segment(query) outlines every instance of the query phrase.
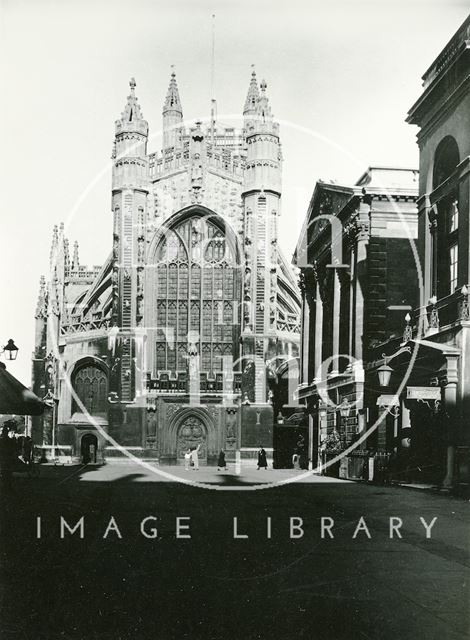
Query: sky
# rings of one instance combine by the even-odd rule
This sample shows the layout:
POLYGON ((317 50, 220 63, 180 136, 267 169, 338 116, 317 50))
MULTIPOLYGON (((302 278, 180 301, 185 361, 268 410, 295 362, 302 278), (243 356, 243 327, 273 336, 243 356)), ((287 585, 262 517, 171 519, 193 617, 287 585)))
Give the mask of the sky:
MULTIPOLYGON (((136 92, 152 136, 160 131, 162 106, 173 64, 176 72, 185 120, 209 117, 212 85, 220 119, 227 122, 242 111, 253 63, 259 79, 266 78, 272 111, 280 122, 284 162, 280 245, 290 259, 306 213, 308 201, 318 179, 353 184, 369 165, 418 168, 417 129, 405 123, 406 113, 421 93, 421 77, 467 16, 470 6, 461 0, 213 0, 132 0, 0 0, 0 69, 3 91, 0 107, 1 146, 0 161, 1 289, 0 346, 12 337, 20 349, 16 362, 7 364, 8 370, 29 386, 34 338, 34 318, 40 274, 47 274, 52 227, 64 220, 68 237, 79 242, 81 264, 102 264, 111 249, 110 164, 115 120, 121 115, 129 92, 129 77, 137 78, 136 92), (211 82, 213 22, 215 31, 214 82, 211 82)), ((158 139, 151 140, 148 150, 157 151, 158 139)))

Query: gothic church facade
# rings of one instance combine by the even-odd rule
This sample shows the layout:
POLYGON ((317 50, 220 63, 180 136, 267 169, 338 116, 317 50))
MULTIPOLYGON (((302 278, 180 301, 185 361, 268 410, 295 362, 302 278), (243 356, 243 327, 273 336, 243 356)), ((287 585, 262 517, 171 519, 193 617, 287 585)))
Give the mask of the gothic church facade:
POLYGON ((36 317, 36 343, 33 361, 33 388, 38 395, 51 397, 51 412, 33 421, 34 442, 59 449, 76 459, 95 460, 122 455, 122 447, 133 456, 158 459, 162 464, 179 464, 187 449, 199 445, 203 462, 214 463, 221 448, 232 458, 252 459, 259 444, 271 451, 273 430, 272 396, 279 367, 287 361, 296 366, 299 341, 299 295, 293 274, 278 245, 278 223, 281 210, 281 148, 278 125, 273 118, 264 81, 259 85, 253 71, 243 111, 242 129, 224 125, 216 120, 214 106, 208 123, 185 124, 176 78, 173 72, 163 108, 162 151, 148 153, 149 129, 136 96, 134 79, 121 118, 116 121, 112 161, 112 250, 103 266, 90 269, 80 265, 77 242, 72 253, 62 226, 53 233, 50 279, 42 279, 36 317))

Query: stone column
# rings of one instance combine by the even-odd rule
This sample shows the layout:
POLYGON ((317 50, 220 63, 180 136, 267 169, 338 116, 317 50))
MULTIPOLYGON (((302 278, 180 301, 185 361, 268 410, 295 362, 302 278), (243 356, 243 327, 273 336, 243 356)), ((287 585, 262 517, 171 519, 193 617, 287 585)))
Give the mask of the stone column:
POLYGON ((311 472, 317 465, 313 460, 313 452, 314 424, 313 425, 314 420, 313 417, 310 413, 308 416, 308 468, 311 472))
POLYGON ((348 346, 349 354, 347 355, 354 356, 354 349, 355 341, 354 343, 355 315, 355 294, 354 296, 355 288, 355 249, 353 246, 351 249, 350 263, 351 265, 351 273, 349 285, 350 290, 349 295, 349 327, 348 346))
POLYGON ((431 238, 430 247, 430 284, 429 291, 430 295, 424 301, 424 307, 427 303, 432 294, 437 296, 438 266, 438 262, 437 258, 438 250, 438 239, 437 218, 437 214, 434 213, 434 209, 430 209, 429 216, 431 220, 429 226, 431 238))
MULTIPOLYGON (((335 357, 339 355, 340 318, 340 309, 341 289, 338 271, 334 268, 333 303, 333 320, 332 343, 332 356, 335 357)), ((337 358, 333 362, 333 366, 332 373, 337 373, 339 370, 339 363, 337 358)))
POLYGON ((458 372, 458 356, 447 356, 447 385, 443 388, 444 396, 444 408, 447 415, 447 427, 448 431, 447 436, 446 467, 446 475, 443 481, 443 488, 451 489, 454 479, 455 451, 455 439, 456 435, 455 431, 457 424, 458 415, 457 408, 457 394, 458 372))
POLYGON ((369 232, 370 198, 364 196, 358 210, 356 246, 355 275, 355 303, 354 307, 355 319, 354 346, 354 356, 356 360, 363 361, 364 354, 363 349, 364 321, 364 286, 366 281, 367 271, 367 248, 369 237, 369 232))
POLYGON ((318 281, 316 281, 315 292, 315 338, 314 361, 314 379, 317 379, 319 374, 322 362, 322 353, 323 331, 323 304, 320 293, 320 287, 318 281))
POLYGON ((309 345, 310 323, 310 308, 308 301, 307 294, 304 292, 302 299, 302 361, 301 382, 308 383, 309 357, 309 345))

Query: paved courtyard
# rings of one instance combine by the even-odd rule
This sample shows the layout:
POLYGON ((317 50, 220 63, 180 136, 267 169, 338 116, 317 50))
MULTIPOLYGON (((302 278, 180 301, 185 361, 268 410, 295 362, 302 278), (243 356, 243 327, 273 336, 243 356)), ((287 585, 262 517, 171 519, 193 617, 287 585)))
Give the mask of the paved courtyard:
POLYGON ((227 473, 204 467, 197 471, 123 463, 103 466, 43 466, 39 479, 15 478, 13 495, 1 494, 1 640, 28 639, 194 639, 218 640, 316 638, 323 640, 370 639, 459 639, 469 637, 469 590, 468 503, 460 499, 401 488, 370 486, 287 471, 230 468, 227 473), (83 516, 83 539, 78 528, 72 536, 60 519, 73 529, 83 516), (197 478, 204 488, 178 482, 174 476, 191 483, 197 478), (390 524, 398 527, 390 538, 390 524), (42 534, 38 539, 38 515, 42 534))

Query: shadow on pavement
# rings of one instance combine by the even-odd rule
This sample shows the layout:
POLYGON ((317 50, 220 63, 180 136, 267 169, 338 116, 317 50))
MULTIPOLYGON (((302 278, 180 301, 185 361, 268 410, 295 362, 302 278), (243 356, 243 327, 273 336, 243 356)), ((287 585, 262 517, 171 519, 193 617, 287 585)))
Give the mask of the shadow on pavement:
MULTIPOLYGON (((0 635, 3 640, 97 639, 102 640, 251 640, 305 638, 326 640, 443 638, 462 638, 468 621, 468 586, 463 586, 470 565, 463 527, 456 522, 438 538, 426 541, 419 527, 419 514, 431 515, 436 506, 449 504, 418 492, 403 493, 388 488, 378 492, 366 485, 333 483, 298 484, 258 491, 215 491, 173 482, 154 481, 133 466, 109 470, 110 479, 94 481, 92 472, 105 472, 96 466, 44 467, 39 479, 14 478, 14 495, 0 495, 0 572, 1 586, 0 635), (403 540, 388 540, 388 515, 403 516, 403 540), (334 540, 320 537, 319 518, 329 516, 335 521, 334 540), (351 537, 360 515, 367 518, 373 539, 351 537), (85 533, 59 535, 61 516, 72 528, 83 517, 85 533), (304 536, 291 539, 289 517, 302 517, 304 536), (191 538, 178 537, 177 518, 182 518, 180 534, 191 534, 191 538), (452 543, 459 525, 463 541, 452 543), (37 516, 41 516, 41 539, 37 538, 37 516), (237 534, 247 538, 234 538, 234 517, 237 521, 237 534), (269 538, 266 518, 272 518, 269 538), (439 613, 452 610, 452 619, 439 613), (106 533, 112 516, 116 524, 106 533)), ((243 487, 246 480, 235 474, 221 474, 210 481, 243 487)), ((465 505, 452 505, 452 509, 463 509, 465 505)))

